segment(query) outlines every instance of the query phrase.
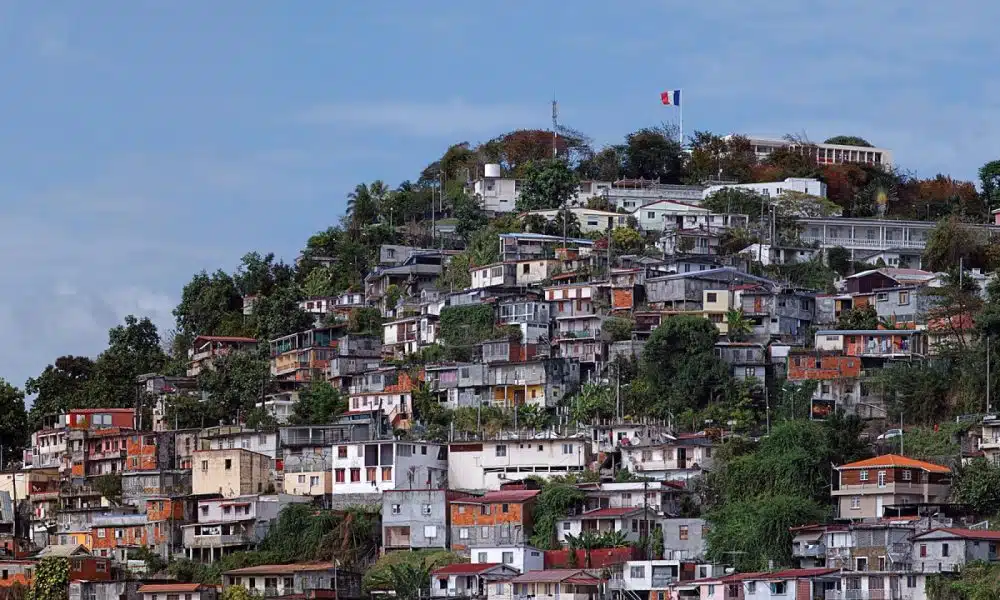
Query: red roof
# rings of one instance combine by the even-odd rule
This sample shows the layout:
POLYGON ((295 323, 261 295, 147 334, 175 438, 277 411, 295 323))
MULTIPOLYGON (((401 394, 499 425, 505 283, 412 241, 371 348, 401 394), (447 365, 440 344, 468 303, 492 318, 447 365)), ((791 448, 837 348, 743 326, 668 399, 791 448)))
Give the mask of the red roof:
POLYGON ((434 570, 431 574, 435 576, 448 575, 465 575, 478 574, 498 566, 502 565, 502 563, 454 563, 434 570))
POLYGON ((335 569, 333 562, 314 561, 316 562, 311 562, 284 564, 271 564, 240 568, 224 572, 224 574, 232 574, 236 575, 249 574, 279 574, 309 571, 323 571, 335 569))
POLYGON ((891 468, 896 467, 921 469, 929 472, 940 473, 951 473, 950 469, 941 465, 892 454, 880 456, 839 466, 837 469, 891 468))
POLYGON ((119 413, 134 413, 134 409, 130 408, 92 408, 88 409, 71 409, 67 412, 74 414, 119 413))
POLYGON ((1000 531, 990 530, 977 530, 961 528, 937 528, 917 535, 912 539, 916 539, 929 534, 937 532, 944 532, 953 536, 965 539, 998 541, 1000 538, 1000 531))
POLYGON ((138 590, 138 593, 155 593, 186 592, 188 593, 197 591, 203 587, 203 584, 197 583, 175 583, 171 584, 149 584, 141 586, 138 590))

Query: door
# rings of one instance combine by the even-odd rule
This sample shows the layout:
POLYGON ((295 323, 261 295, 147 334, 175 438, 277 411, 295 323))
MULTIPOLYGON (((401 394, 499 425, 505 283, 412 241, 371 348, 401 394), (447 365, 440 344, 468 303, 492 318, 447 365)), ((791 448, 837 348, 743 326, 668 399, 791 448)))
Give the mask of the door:
POLYGON ((876 517, 880 519, 883 515, 883 496, 876 496, 876 517))
POLYGON ((686 448, 677 448, 677 468, 682 469, 686 469, 686 448))

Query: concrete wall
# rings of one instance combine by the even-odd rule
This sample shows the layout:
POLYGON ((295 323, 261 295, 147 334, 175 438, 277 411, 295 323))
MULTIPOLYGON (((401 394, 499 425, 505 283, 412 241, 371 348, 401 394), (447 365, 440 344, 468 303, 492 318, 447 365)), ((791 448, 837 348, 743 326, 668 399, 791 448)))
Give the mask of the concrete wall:
POLYGON ((265 493, 271 483, 270 476, 274 463, 268 456, 241 449, 231 450, 204 450, 193 453, 192 494, 221 494, 226 497, 265 493))
POLYGON ((382 494, 382 513, 383 543, 386 549, 394 549, 403 547, 394 533, 404 526, 409 528, 409 543, 406 547, 410 549, 433 548, 446 548, 448 544, 448 507, 446 490, 390 490, 382 494))

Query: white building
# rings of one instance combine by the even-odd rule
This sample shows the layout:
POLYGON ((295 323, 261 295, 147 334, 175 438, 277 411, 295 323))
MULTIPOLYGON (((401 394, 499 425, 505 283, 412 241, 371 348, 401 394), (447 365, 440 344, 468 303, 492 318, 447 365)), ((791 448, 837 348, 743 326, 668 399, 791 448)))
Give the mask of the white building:
POLYGON ((506 325, 513 325, 519 327, 521 331, 521 342, 528 344, 535 344, 541 340, 549 337, 550 314, 549 303, 540 301, 520 301, 504 302, 499 305, 499 323, 506 325))
POLYGON ((657 480, 676 481, 684 481, 698 476, 712 467, 712 441, 705 436, 690 435, 661 441, 653 440, 637 445, 621 446, 622 465, 633 473, 657 480))
MULTIPOLYGON (((818 164, 832 164, 859 163, 879 165, 890 167, 893 163, 891 150, 882 148, 821 143, 812 143, 807 146, 815 149, 816 159, 818 164)), ((785 147, 800 147, 805 148, 805 146, 782 138, 754 137, 748 136, 758 160, 764 160, 777 149, 785 147)))
POLYGON ((137 591, 142 595, 142 600, 158 600, 163 597, 172 600, 183 598, 185 600, 214 600, 218 597, 217 586, 198 583, 164 583, 162 584, 146 584, 139 587, 137 591))
POLYGON ((516 285, 516 271, 517 265, 513 263, 493 263, 495 264, 486 265, 479 267, 474 267, 470 269, 471 283, 469 289, 481 289, 493 287, 511 287, 516 285))
POLYGON ((531 546, 525 545, 521 546, 511 546, 497 547, 475 546, 470 549, 471 562, 475 564, 490 563, 508 565, 515 568, 521 573, 544 569, 544 552, 531 546))
POLYGON ((526 286, 538 283, 550 278, 561 270, 561 261, 554 259, 541 258, 516 261, 516 274, 515 283, 519 286, 526 286))
POLYGON ((376 442, 358 442, 336 445, 333 457, 333 495, 344 494, 371 494, 396 489, 438 489, 446 486, 457 487, 447 479, 449 471, 448 450, 445 445, 421 442, 380 441, 376 442))
POLYGON ((24 463, 26 468, 49 468, 60 467, 67 449, 65 428, 56 428, 36 431, 31 436, 31 449, 24 452, 24 463))
POLYGON ((557 438, 553 439, 524 439, 454 442, 450 444, 448 455, 448 483, 450 488, 468 490, 499 490, 502 483, 520 480, 530 476, 545 478, 555 475, 583 472, 594 461, 589 440, 578 438, 557 438))
POLYGON ((652 531, 657 522, 656 512, 650 509, 627 507, 619 508, 601 508, 568 516, 557 522, 557 541, 562 544, 568 544, 567 534, 578 538, 584 531, 594 531, 599 533, 612 532, 621 532, 629 542, 637 542, 643 537, 647 531, 652 531))
POLYGON ((739 189, 752 191, 769 198, 777 198, 786 192, 796 192, 826 198, 827 194, 827 186, 824 182, 810 178, 787 178, 783 181, 773 182, 715 185, 707 187, 703 193, 703 198, 708 198, 711 194, 724 189, 739 189))
MULTIPOLYGON (((595 232, 604 232, 611 228, 623 227, 627 225, 628 214, 578 207, 566 209, 575 216, 579 224, 581 232, 585 234, 595 232)), ((563 209, 551 209, 549 210, 538 210, 524 213, 528 215, 539 215, 552 223, 563 209)))
POLYGON ((489 585, 496 582, 505 581, 519 574, 513 567, 504 564, 492 563, 454 563, 434 570, 431 574, 431 581, 430 598, 460 598, 464 599, 485 597, 489 585))
POLYGON ((984 416, 982 425, 981 436, 979 442, 979 446, 986 459, 996 465, 1000 465, 1000 417, 994 414, 984 416))
POLYGON ((978 561, 996 563, 1000 558, 998 551, 1000 544, 1000 531, 979 530, 956 528, 940 528, 918 534, 912 538, 913 546, 912 558, 914 570, 926 573, 947 573, 960 571, 966 564, 978 561))

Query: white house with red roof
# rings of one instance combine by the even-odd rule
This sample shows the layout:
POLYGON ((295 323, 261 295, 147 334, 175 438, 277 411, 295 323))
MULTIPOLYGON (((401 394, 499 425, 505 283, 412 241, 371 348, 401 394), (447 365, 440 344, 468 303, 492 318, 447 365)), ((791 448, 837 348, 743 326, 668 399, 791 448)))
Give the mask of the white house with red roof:
POLYGON ((185 600, 215 600, 218 596, 218 586, 196 583, 168 583, 166 584, 148 584, 140 586, 137 592, 142 595, 142 600, 159 600, 163 598, 171 600, 183 598, 185 600))
POLYGON ((950 572, 958 572, 969 562, 982 561, 994 563, 1000 561, 998 550, 1000 546, 1000 531, 956 528, 938 528, 913 536, 913 569, 925 573, 950 572))
POLYGON ((838 487, 831 492, 837 502, 838 510, 837 517, 842 520, 877 519, 883 516, 885 506, 926 503, 947 503, 951 487, 951 469, 937 464, 892 454, 888 454, 835 467, 838 473, 838 487))
POLYGON ((601 508, 594 510, 584 511, 577 514, 568 516, 557 523, 557 541, 562 544, 568 544, 567 534, 576 537, 587 531, 592 531, 596 533, 617 532, 622 532, 630 542, 638 542, 644 535, 646 531, 655 527, 658 518, 656 511, 650 508, 636 507, 619 507, 615 508, 601 508))
MULTIPOLYGON (((795 599, 812 600, 825 598, 832 600, 837 598, 837 588, 840 577, 839 570, 830 568, 809 568, 805 569, 788 569, 769 572, 739 573, 726 576, 675 582, 669 586, 669 597, 676 599, 707 600, 784 600, 795 599)), ((858 595, 857 600, 867 597, 858 595)))
POLYGON ((518 570, 508 565, 500 563, 457 563, 435 569, 431 574, 431 581, 430 598, 449 598, 453 597, 466 598, 484 596, 486 592, 486 587, 490 582, 504 581, 519 574, 518 570))

